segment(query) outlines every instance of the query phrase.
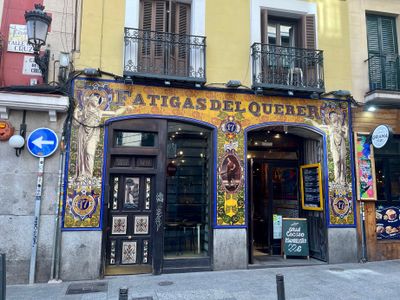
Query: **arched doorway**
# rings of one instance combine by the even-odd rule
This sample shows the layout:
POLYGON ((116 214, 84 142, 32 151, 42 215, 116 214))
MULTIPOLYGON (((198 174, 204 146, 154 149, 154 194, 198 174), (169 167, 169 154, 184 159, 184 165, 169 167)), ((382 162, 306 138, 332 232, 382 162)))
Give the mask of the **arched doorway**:
POLYGON ((249 205, 248 215, 249 225, 249 264, 262 263, 282 254, 282 248, 281 239, 276 232, 274 217, 279 216, 286 218, 306 218, 308 228, 310 256, 322 261, 327 261, 327 236, 325 211, 304 210, 301 205, 300 184, 300 166, 321 163, 323 174, 323 189, 324 201, 326 197, 326 139, 323 132, 313 127, 302 124, 283 123, 278 124, 267 124, 254 126, 247 131, 247 197, 249 205))
POLYGON ((212 235, 211 225, 212 215, 214 152, 214 130, 205 124, 190 123, 183 120, 160 118, 123 118, 111 121, 107 124, 106 141, 106 152, 105 193, 103 227, 103 274, 108 275, 151 273, 158 274, 167 270, 193 269, 206 270, 211 269, 212 235))

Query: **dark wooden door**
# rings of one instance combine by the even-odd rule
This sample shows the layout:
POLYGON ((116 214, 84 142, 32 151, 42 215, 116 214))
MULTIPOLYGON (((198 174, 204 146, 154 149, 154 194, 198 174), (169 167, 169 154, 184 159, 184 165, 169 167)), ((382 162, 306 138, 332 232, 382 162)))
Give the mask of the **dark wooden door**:
POLYGON ((107 210, 105 218, 106 225, 104 233, 105 271, 106 275, 116 274, 161 273, 163 222, 165 179, 165 154, 166 120, 152 120, 140 119, 114 122, 109 127, 107 165, 107 179, 109 183, 106 190, 108 196, 106 200, 107 210))

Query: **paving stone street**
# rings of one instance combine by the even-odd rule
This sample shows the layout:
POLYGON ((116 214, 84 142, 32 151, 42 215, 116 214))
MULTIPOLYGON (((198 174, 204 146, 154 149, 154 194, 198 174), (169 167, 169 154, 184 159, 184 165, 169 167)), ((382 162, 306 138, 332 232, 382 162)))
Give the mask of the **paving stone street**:
POLYGON ((399 299, 400 289, 398 278, 400 278, 400 260, 391 261, 348 264, 304 266, 300 267, 274 268, 247 270, 221 271, 172 274, 166 274, 158 276, 144 275, 109 277, 103 280, 79 282, 63 282, 59 284, 16 285, 7 287, 7 299, 13 300, 56 299, 86 300, 93 299, 118 299, 120 288, 127 287, 129 291, 128 300, 170 300, 196 300, 207 299, 226 300, 277 299, 276 284, 276 274, 284 274, 286 299, 347 299, 351 300, 368 299, 399 299), (105 287, 104 292, 85 293, 70 295, 65 295, 71 284, 77 284, 87 283, 86 290, 95 284, 99 287, 105 287))

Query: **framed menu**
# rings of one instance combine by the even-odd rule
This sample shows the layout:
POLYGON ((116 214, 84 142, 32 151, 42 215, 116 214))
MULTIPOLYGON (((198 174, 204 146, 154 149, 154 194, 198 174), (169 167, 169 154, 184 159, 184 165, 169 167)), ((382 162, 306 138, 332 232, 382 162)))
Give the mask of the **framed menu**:
POLYGON ((302 208, 305 210, 323 211, 323 199, 322 184, 321 163, 312 164, 300 166, 300 184, 301 190, 302 208))

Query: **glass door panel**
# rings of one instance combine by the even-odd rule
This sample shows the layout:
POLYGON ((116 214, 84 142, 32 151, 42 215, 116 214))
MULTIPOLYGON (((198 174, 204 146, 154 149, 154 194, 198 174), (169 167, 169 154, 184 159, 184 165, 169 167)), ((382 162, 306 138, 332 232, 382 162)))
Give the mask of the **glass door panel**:
POLYGON ((167 191, 165 221, 164 244, 164 258, 177 258, 200 257, 208 256, 209 248, 209 203, 211 183, 211 131, 199 126, 176 122, 168 122, 168 129, 167 154, 167 191))

